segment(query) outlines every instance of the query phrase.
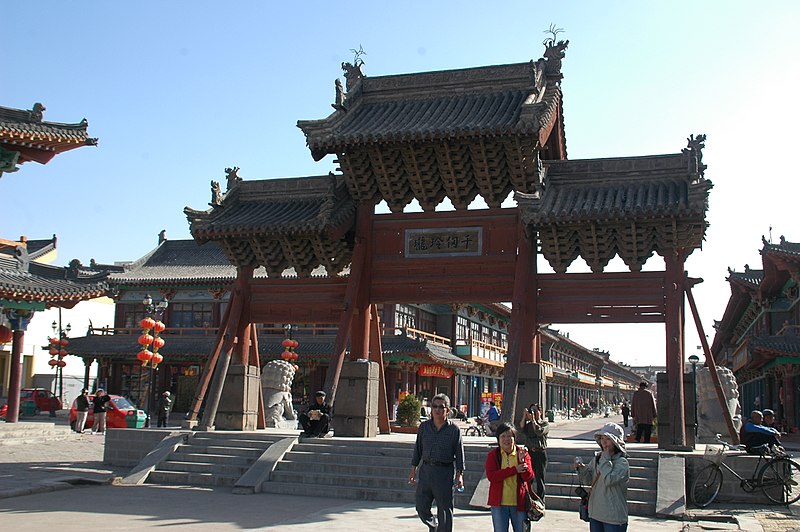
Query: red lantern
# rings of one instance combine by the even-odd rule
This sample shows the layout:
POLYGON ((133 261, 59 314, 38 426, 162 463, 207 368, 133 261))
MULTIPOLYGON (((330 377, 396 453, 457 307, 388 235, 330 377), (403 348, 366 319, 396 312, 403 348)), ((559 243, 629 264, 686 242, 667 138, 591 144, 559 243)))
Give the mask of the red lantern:
POLYGON ((153 368, 154 368, 163 361, 163 356, 158 353, 153 353, 152 360, 152 364, 153 368))
POLYGON ((154 328, 155 324, 155 320, 154 319, 150 317, 146 317, 140 321, 140 324, 143 329, 148 330, 154 328))
POLYGON ((292 356, 292 353, 288 351, 284 351, 281 355, 282 359, 287 360, 285 361, 291 360, 292 356))
POLYGON ((138 343, 143 346, 147 346, 153 343, 154 339, 153 335, 147 334, 142 334, 138 339, 138 343))
POLYGON ((299 346, 299 342, 296 340, 292 340, 293 343, 292 348, 295 349, 299 346))
POLYGON ((53 359, 52 359, 48 361, 48 364, 52 367, 53 367, 57 366, 58 362, 57 360, 53 359))
POLYGON ((155 331, 159 333, 164 331, 166 327, 164 323, 160 321, 155 321, 154 327, 153 327, 155 331))
POLYGON ((292 355, 292 360, 296 361, 297 359, 298 361, 299 355, 297 353, 293 352, 292 355))
POLYGON ((60 343, 61 346, 65 347, 69 345, 69 340, 66 338, 62 338, 59 343, 60 343))
POLYGON ((57 338, 53 337, 48 339, 51 345, 59 345, 59 341, 57 338))
POLYGON ((57 365, 62 368, 66 366, 66 362, 62 360, 58 360, 60 361, 57 361, 57 365))
POLYGON ((54 347, 51 347, 49 350, 49 354, 52 356, 54 356, 58 355, 59 351, 60 350, 54 347))
POLYGON ((63 349, 62 348, 59 352, 59 356, 62 357, 67 356, 68 354, 67 350, 63 349))
POLYGON ((13 331, 9 327, 5 326, 0 326, 0 344, 4 344, 10 342, 13 338, 13 331))
POLYGON ((286 339, 282 341, 281 345, 286 349, 292 348, 293 346, 293 340, 289 339, 286 339))
POLYGON ((148 361, 153 358, 153 353, 146 349, 141 350, 137 355, 137 359, 141 361, 143 366, 146 366, 148 361))
POLYGON ((155 337, 153 341, 153 346, 155 350, 157 350, 161 348, 165 345, 165 341, 162 337, 158 336, 160 337, 155 337))

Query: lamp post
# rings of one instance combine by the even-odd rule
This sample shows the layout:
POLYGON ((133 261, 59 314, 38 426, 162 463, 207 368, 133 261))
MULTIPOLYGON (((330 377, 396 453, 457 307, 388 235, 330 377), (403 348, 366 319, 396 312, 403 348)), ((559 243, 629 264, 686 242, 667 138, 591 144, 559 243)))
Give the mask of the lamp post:
POLYGON ((697 397, 696 374, 696 367, 699 362, 699 357, 695 354, 688 356, 688 361, 692 364, 693 386, 693 392, 694 414, 694 424, 695 440, 698 432, 697 405, 697 397))
POLYGON ((59 401, 64 405, 63 386, 63 369, 66 365, 64 358, 68 353, 67 348, 69 341, 67 337, 71 330, 71 325, 68 323, 66 327, 62 329, 61 310, 59 307, 58 317, 58 321, 54 320, 51 325, 53 332, 53 336, 49 340, 50 345, 49 349, 49 353, 52 357, 48 364, 56 370, 54 389, 57 394, 59 401))
POLYGON ((597 387, 597 401, 596 405, 598 414, 602 413, 601 412, 600 401, 601 395, 602 379, 599 375, 595 380, 595 383, 597 387))
MULTIPOLYGON (((163 357, 158 350, 163 347, 166 341, 159 335, 165 330, 165 326, 161 319, 168 306, 168 302, 166 298, 155 305, 151 296, 147 294, 142 301, 145 316, 140 323, 143 330, 137 341, 142 347, 136 358, 142 362, 142 368, 149 364, 150 368, 147 395, 147 406, 146 411, 147 415, 145 425, 149 427, 151 417, 154 389, 153 383, 157 376, 157 366, 163 361, 163 357), (152 352, 148 349, 152 345, 152 352), (153 334, 149 334, 152 328, 153 334)), ((141 396, 142 371, 140 367, 139 380, 139 391, 141 396)))

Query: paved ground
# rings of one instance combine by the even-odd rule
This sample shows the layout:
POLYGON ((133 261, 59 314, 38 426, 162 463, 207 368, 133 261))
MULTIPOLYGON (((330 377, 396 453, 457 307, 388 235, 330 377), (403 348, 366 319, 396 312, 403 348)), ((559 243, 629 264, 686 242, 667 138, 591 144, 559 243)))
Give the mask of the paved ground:
MULTIPOLYGON (((102 464, 104 437, 97 435, 72 433, 67 440, 32 444, 0 446, 0 530, 50 530, 56 525, 60 531, 83 530, 95 523, 122 531, 167 527, 171 530, 274 530, 278 531, 379 529, 425 531, 411 507, 397 504, 329 498, 324 489, 303 498, 278 495, 233 495, 229 489, 150 486, 122 487, 105 482, 128 471, 110 468, 102 464)), ((631 517, 629 531, 656 531, 744 530, 773 532, 800 529, 800 521, 792 508, 756 507, 736 507, 697 512, 697 522, 668 521, 652 518, 631 517)), ((594 418, 574 421, 558 420, 553 427, 553 445, 581 445, 576 439, 588 439, 601 424, 613 419, 594 418)), ((546 518, 533 527, 551 530, 586 530, 586 525, 578 520, 576 512, 548 510, 546 518)), ((460 532, 485 532, 492 529, 489 514, 483 511, 457 510, 456 529, 460 532)), ((61 412, 56 423, 66 424, 61 412)), ((36 421, 53 421, 44 415, 36 421)))

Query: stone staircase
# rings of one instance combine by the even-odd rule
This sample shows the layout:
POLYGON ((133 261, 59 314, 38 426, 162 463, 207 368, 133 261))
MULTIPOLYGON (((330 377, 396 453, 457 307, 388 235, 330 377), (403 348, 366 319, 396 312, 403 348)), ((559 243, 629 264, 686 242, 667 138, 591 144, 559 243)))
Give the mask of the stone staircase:
MULTIPOLYGON (((598 446, 587 443, 586 449, 548 449, 548 456, 546 496, 546 504, 548 508, 563 510, 577 510, 579 498, 573 492, 579 484, 574 466, 575 455, 580 456, 588 463, 598 446)), ((648 516, 655 515, 657 494, 658 456, 657 451, 629 451, 630 478, 627 492, 629 513, 633 515, 648 516)))
POLYGON ((284 437, 279 435, 254 432, 195 432, 187 443, 182 444, 163 461, 147 476, 146 483, 159 484, 233 487, 242 476, 271 445, 284 437))
MULTIPOLYGON (((262 484, 261 491, 271 493, 306 495, 327 486, 325 492, 342 498, 396 502, 414 505, 414 488, 407 483, 413 447, 413 442, 381 442, 365 440, 306 440, 294 446, 277 465, 271 476, 271 480, 262 484)), ((577 510, 578 500, 573 491, 578 485, 573 463, 575 454, 583 456, 585 460, 589 460, 596 447, 588 442, 585 449, 551 449, 548 454, 547 489, 547 506, 552 509, 577 510)), ((655 515, 657 489, 658 453, 638 451, 630 455, 631 475, 628 490, 629 510, 632 515, 655 515)), ((487 438, 486 443, 465 442, 466 465, 464 494, 456 494, 455 507, 466 508, 484 474, 486 454, 493 446, 487 438)))
POLYGON ((19 423, 0 423, 0 446, 9 445, 16 445, 65 440, 71 437, 72 432, 68 427, 62 426, 58 426, 54 423, 46 422, 21 422, 19 423))

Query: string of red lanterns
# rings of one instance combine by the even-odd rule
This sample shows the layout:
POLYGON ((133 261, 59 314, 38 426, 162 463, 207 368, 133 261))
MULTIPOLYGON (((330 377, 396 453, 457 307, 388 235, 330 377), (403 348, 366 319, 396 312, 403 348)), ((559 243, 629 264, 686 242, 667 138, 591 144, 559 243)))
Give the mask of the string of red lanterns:
POLYGON ((69 340, 64 337, 60 338, 54 337, 50 337, 49 340, 50 346, 49 353, 52 358, 48 362, 51 368, 55 368, 57 367, 62 368, 66 366, 66 362, 62 359, 69 354, 66 348, 69 346, 69 340))
POLYGON ((146 317, 140 321, 140 326, 144 329, 137 342, 142 346, 142 350, 137 354, 137 359, 141 361, 143 367, 149 364, 155 369, 165 358, 158 352, 165 344, 165 340, 160 335, 166 328, 163 322, 156 320, 151 317, 146 317), (148 348, 152 345, 152 351, 148 348), (153 334, 149 334, 152 329, 153 334))

